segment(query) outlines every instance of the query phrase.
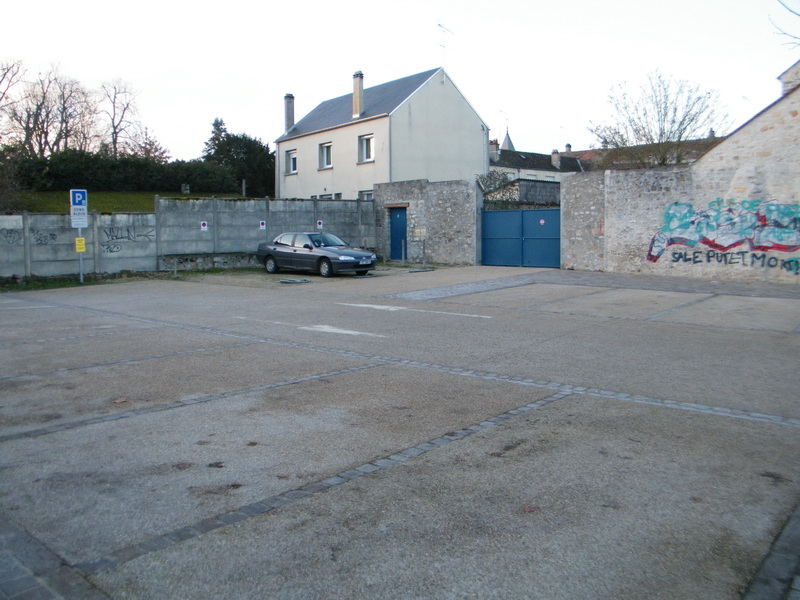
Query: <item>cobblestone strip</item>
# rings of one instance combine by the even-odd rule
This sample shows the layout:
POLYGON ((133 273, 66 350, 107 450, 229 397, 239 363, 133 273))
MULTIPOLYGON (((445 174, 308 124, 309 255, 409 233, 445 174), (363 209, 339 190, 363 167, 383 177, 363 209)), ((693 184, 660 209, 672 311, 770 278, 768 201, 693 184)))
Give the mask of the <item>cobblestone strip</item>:
MULTIPOLYGON (((488 380, 504 381, 512 384, 525 385, 555 390, 567 394, 578 394, 594 396, 622 401, 702 413, 776 424, 800 427, 800 419, 783 417, 779 416, 700 404, 661 399, 606 390, 569 385, 564 383, 530 379, 469 370, 458 368, 452 368, 411 361, 398 361, 394 364, 402 364, 407 366, 432 369, 443 372, 488 380)), ((391 359, 385 359, 388 364, 391 359)))
POLYGON ((25 531, 0 517, 0 599, 5 600, 48 600, 52 599, 99 600, 107 598, 57 556, 25 531))
POLYGON ((800 556, 798 552, 800 548, 800 503, 790 516, 750 584, 741 600, 800 600, 800 556))
POLYGON ((114 413, 71 422, 56 424, 47 427, 0 436, 0 443, 13 440, 39 437, 48 434, 111 421, 179 408, 183 407, 251 393, 293 385, 299 383, 321 379, 380 366, 381 363, 374 363, 330 372, 316 374, 266 385, 227 391, 222 393, 181 400, 166 404, 118 413, 114 413))
POLYGON ((44 371, 32 372, 18 374, 5 376, 0 376, 0 380, 8 380, 47 375, 72 371, 89 369, 127 364, 133 364, 147 361, 187 355, 246 347, 263 343, 265 342, 259 340, 249 342, 224 346, 207 347, 139 357, 99 363, 84 364, 71 367, 66 367, 44 371))
POLYGON ((244 506, 236 510, 202 520, 196 523, 117 550, 108 555, 74 565, 75 569, 87 577, 114 568, 119 565, 144 555, 171 547, 183 541, 194 538, 229 524, 236 523, 319 493, 361 477, 408 461, 426 453, 493 427, 516 416, 548 405, 571 395, 570 393, 557 393, 548 397, 484 420, 479 423, 451 432, 392 454, 352 468, 334 475, 244 506))
MULTIPOLYGON (((707 323, 701 324, 685 322, 665 320, 657 320, 673 311, 666 311, 657 314, 644 317, 634 317, 619 315, 598 314, 594 313, 559 310, 552 310, 535 307, 524 307, 516 310, 544 313, 550 315, 558 315, 599 319, 644 322, 660 324, 680 324, 681 326, 688 327, 742 331, 742 327, 738 326, 707 323)), ((776 332, 790 334, 796 334, 800 333, 800 327, 792 331, 753 327, 748 327, 745 331, 760 331, 772 333, 776 332)), ((679 306, 674 310, 679 310, 695 303, 688 303, 687 305, 679 306)))
POLYGON ((157 330, 159 329, 155 326, 151 328, 142 328, 134 330, 129 329, 83 335, 65 336, 53 338, 47 338, 26 340, 9 342, 0 344, 0 348, 4 348, 27 345, 70 341, 91 339, 92 338, 113 336, 143 332, 145 333, 157 330))
POLYGON ((426 301, 495 290, 534 284, 538 278, 536 274, 527 274, 475 282, 458 284, 417 291, 391 294, 385 297, 407 300, 426 301))
MULTIPOLYGON (((604 390, 575 387, 567 384, 516 377, 450 367, 397 358, 336 349, 308 344, 237 333, 211 328, 172 323, 127 315, 101 309, 82 309, 143 322, 247 340, 253 342, 337 355, 379 363, 437 370, 441 372, 476 377, 487 380, 498 380, 520 385, 529 385, 572 393, 578 393, 717 415, 800 427, 800 419, 795 419, 725 408, 644 397, 604 390)), ((540 278, 542 274, 531 274, 433 289, 424 292, 446 291, 454 288, 463 289, 467 286, 474 288, 485 286, 495 289, 517 285, 526 285, 540 278)), ((78 422, 77 426, 140 414, 138 411, 78 422)), ((142 410, 147 411, 165 410, 180 407, 188 403, 194 403, 199 400, 190 400, 142 410)), ((301 378, 297 380, 275 384, 252 390, 267 389, 308 380, 301 378)), ((29 437, 24 434, 11 434, 15 437, 29 437)), ((47 434, 50 428, 36 430, 47 434)), ((228 395, 247 392, 232 391, 228 395)), ((6 441, 7 437, 0 437, 0 442, 6 441)), ((370 368, 378 365, 369 365, 361 368, 370 368)), ((316 378, 330 375, 318 375, 311 378, 316 378)), ((221 397, 212 395, 209 400, 221 397)), ((208 351, 202 349, 191 352, 208 351)))
POLYGON ((369 364, 250 388, 228 391, 223 393, 177 401, 172 403, 81 420, 0 436, 0 442, 37 437, 61 431, 130 417, 179 408, 195 404, 266 390, 377 367, 383 365, 389 365, 428 369, 448 374, 471 377, 489 381, 499 381, 517 385, 545 388, 568 394, 578 394, 707 414, 796 427, 800 427, 800 419, 700 404, 675 401, 572 385, 562 383, 445 366, 377 355, 368 355, 357 352, 340 350, 292 342, 264 341, 290 347, 372 361, 369 364))

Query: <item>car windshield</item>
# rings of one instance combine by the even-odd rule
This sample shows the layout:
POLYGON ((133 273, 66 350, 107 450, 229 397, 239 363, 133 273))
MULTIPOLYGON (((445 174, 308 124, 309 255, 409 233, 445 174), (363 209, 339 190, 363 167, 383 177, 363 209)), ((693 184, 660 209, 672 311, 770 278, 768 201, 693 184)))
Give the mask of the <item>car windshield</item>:
POLYGON ((326 246, 347 246, 347 244, 335 235, 328 233, 320 233, 318 234, 310 234, 310 237, 315 247, 326 246))

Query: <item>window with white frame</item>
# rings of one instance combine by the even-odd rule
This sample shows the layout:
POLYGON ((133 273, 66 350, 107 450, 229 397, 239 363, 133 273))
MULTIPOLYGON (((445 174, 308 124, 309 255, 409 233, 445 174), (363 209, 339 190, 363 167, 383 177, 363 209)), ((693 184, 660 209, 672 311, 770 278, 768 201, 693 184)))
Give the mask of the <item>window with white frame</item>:
POLYGON ((324 143, 319 145, 319 168, 322 169, 332 168, 332 143, 324 143))
POLYGON ((374 135, 372 134, 359 136, 358 141, 358 162, 362 163, 365 162, 374 162, 374 135))
POLYGON ((297 173, 297 154, 296 150, 290 150, 286 152, 286 162, 285 169, 287 174, 293 174, 297 173))

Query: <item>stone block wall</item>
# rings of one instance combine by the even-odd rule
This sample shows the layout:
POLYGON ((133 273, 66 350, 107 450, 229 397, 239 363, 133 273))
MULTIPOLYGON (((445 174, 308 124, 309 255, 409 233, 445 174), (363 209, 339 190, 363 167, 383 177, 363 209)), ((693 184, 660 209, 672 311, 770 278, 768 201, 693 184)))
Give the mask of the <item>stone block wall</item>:
POLYGON ((605 174, 600 171, 595 171, 568 178, 567 182, 561 184, 561 232, 562 242, 561 255, 562 267, 570 269, 596 271, 606 270, 605 260, 605 174))
POLYGON ((690 167, 669 168, 578 174, 562 184, 562 267, 574 269, 784 283, 800 283, 800 204, 758 199, 746 200, 708 198, 706 189, 695 184, 694 169, 690 167))
POLYGON ((471 265, 480 264, 480 213, 482 206, 482 198, 475 182, 460 181, 430 182, 425 179, 387 184, 379 184, 374 187, 374 197, 376 205, 376 220, 379 249, 388 254, 390 229, 388 207, 407 207, 407 256, 409 261, 459 265, 471 265))
POLYGON ((608 172, 598 173, 577 174, 562 182, 562 267, 567 268, 750 281, 800 283, 800 89, 796 89, 751 119, 690 166, 608 172))
POLYGON ((790 94, 766 109, 714 147, 693 165, 693 170, 697 199, 706 202, 721 198, 727 201, 768 200, 774 199, 783 204, 800 204, 800 88, 790 94))
POLYGON ((630 273, 654 271, 654 265, 648 259, 648 249, 652 236, 663 226, 666 207, 676 202, 684 203, 692 200, 691 173, 689 167, 668 167, 664 168, 620 171, 606 171, 604 179, 605 197, 605 250, 605 270, 630 273))

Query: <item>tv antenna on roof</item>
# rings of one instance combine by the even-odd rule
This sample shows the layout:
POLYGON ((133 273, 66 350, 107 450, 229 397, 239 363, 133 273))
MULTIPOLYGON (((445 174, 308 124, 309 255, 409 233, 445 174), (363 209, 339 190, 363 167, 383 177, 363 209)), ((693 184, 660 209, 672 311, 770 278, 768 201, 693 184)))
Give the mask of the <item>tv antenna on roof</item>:
POLYGON ((448 33, 455 36, 454 32, 453 32, 440 23, 436 24, 440 29, 442 33, 442 40, 441 44, 442 52, 442 67, 446 66, 445 65, 445 55, 446 51, 445 38, 445 34, 448 33))

